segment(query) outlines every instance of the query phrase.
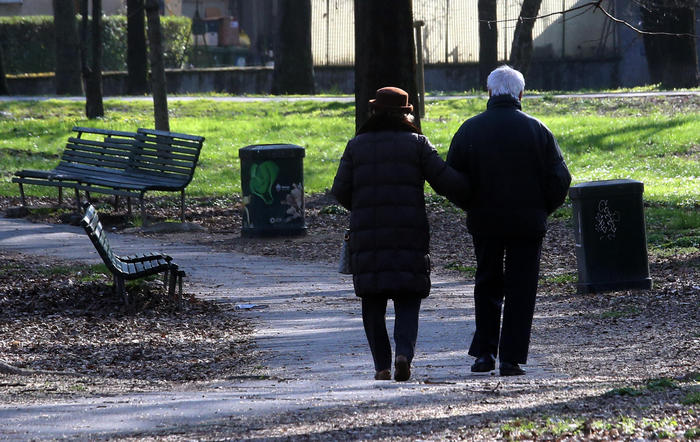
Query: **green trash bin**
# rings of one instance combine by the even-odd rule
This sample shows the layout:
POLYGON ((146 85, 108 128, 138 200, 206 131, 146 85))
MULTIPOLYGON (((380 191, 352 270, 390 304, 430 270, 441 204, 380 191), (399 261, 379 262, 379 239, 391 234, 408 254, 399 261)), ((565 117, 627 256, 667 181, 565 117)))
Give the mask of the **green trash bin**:
POLYGON ((598 293, 626 289, 651 289, 652 283, 649 273, 643 205, 643 183, 635 180, 619 179, 581 183, 570 188, 569 196, 573 204, 576 255, 578 270, 578 281, 577 288, 579 293, 598 293))
POLYGON ((239 156, 241 164, 241 184, 243 200, 242 227, 241 235, 245 237, 280 236, 302 235, 306 233, 304 213, 303 162, 306 150, 300 146, 289 144, 268 144, 264 145, 252 145, 239 149, 239 156))

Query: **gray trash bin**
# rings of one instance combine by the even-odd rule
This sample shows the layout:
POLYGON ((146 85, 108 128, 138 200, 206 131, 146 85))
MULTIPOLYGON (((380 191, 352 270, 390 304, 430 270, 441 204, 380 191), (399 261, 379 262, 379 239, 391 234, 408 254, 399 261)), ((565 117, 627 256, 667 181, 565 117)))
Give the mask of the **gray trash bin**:
POLYGON ((252 145, 239 149, 239 156, 241 163, 241 185, 243 198, 242 229, 241 234, 246 237, 302 235, 306 233, 304 214, 303 161, 305 149, 300 146, 289 144, 268 144, 266 145, 252 145))
POLYGON ((573 205, 575 237, 575 246, 578 269, 578 293, 600 292, 627 289, 651 289, 652 283, 649 273, 643 205, 643 183, 638 181, 622 179, 588 182, 579 184, 570 188, 569 195, 573 205))

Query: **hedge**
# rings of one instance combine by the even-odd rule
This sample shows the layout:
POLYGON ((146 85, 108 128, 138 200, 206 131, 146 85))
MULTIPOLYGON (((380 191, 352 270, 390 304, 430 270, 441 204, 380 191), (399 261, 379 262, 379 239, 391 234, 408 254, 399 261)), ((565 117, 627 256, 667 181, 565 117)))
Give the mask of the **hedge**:
MULTIPOLYGON (((4 66, 6 74, 21 74, 55 72, 55 44, 53 16, 23 16, 21 17, 0 17, 0 44, 2 45, 4 66)), ((190 50, 190 39, 191 19, 187 17, 161 16, 165 64, 167 68, 180 68, 186 61, 186 55, 190 50)), ((126 64, 127 33, 125 16, 103 16, 103 71, 126 71, 126 64)))

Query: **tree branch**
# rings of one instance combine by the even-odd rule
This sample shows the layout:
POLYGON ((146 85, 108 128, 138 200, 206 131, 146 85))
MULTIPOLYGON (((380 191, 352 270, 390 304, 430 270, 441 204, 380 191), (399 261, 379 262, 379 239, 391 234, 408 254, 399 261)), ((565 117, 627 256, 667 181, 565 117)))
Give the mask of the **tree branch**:
POLYGON ((478 20, 481 22, 485 22, 490 26, 491 24, 513 22, 513 21, 534 20, 550 17, 556 15, 563 15, 578 10, 586 8, 599 10, 610 20, 626 27, 641 35, 653 35, 668 36, 683 37, 700 38, 700 35, 688 33, 677 33, 649 31, 640 30, 628 22, 614 16, 601 5, 603 0, 596 0, 561 11, 554 12, 533 17, 520 17, 511 19, 495 20, 478 20))

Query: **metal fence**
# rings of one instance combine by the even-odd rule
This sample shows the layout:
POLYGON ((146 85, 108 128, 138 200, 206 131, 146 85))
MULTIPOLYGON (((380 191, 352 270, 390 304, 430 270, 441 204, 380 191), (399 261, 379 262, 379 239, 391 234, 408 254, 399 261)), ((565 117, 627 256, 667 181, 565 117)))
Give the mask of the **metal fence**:
MULTIPOLYGON (((588 2, 586 0, 542 0, 539 16, 550 15, 536 20, 533 32, 535 57, 550 58, 593 58, 614 53, 616 49, 616 38, 611 23, 598 11, 583 9, 562 14, 558 13, 588 2)), ((478 20, 477 0, 413 0, 414 19, 424 21, 423 36, 424 59, 427 64, 477 62, 479 53, 478 20)), ((315 65, 352 65, 354 61, 354 0, 312 0, 312 49, 315 65)), ((523 0, 496 0, 497 4, 499 49, 499 59, 508 60, 514 32, 523 0)), ((606 0, 602 3, 607 9, 614 12, 615 0, 606 0)))

